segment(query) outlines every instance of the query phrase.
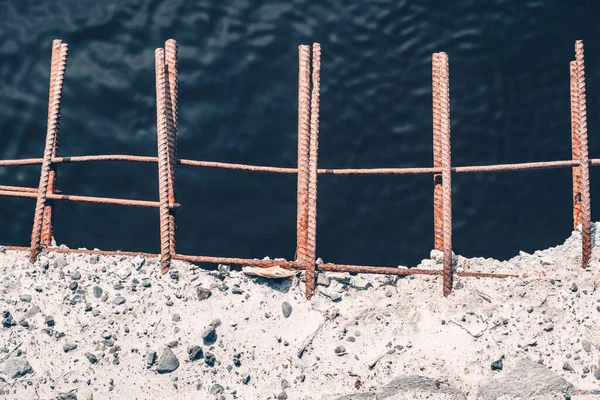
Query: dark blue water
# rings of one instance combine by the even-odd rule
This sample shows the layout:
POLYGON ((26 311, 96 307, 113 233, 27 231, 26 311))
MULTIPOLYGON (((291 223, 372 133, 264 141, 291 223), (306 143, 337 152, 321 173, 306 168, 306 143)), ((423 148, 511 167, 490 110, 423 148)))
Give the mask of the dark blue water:
MULTIPOLYGON (((322 46, 320 168, 432 166, 431 52, 446 51, 450 62, 453 165, 469 165, 570 159, 569 69, 575 39, 585 39, 591 157, 600 157, 599 121, 600 77, 600 8, 595 2, 493 1, 417 2, 413 1, 146 1, 68 1, 0 1, 0 156, 4 158, 42 157, 45 134, 51 40, 59 37, 70 46, 63 101, 60 155, 156 154, 154 50, 172 37, 180 44, 180 157, 185 158, 289 167, 296 166, 297 82, 297 45, 320 42, 322 46)), ((182 207, 178 216, 178 246, 181 253, 248 257, 277 256, 293 258, 295 247, 296 176, 180 167, 178 174, 178 194, 182 207)), ((379 265, 414 264, 432 248, 432 180, 430 176, 321 177, 318 190, 318 254, 327 261, 379 265)), ((457 175, 453 177, 454 249, 461 254, 508 258, 520 250, 531 251, 560 243, 571 232, 571 171, 563 170, 457 175)), ((56 233, 58 242, 77 247, 159 252, 158 211, 62 202, 57 207, 56 233)), ((126 163, 60 165, 58 186, 64 193, 157 200, 157 166, 126 163)), ((28 245, 35 199, 0 199, 0 244, 28 245)), ((0 184, 38 186, 39 167, 0 168, 0 184)), ((592 210, 600 193, 600 175, 592 170, 592 210)))

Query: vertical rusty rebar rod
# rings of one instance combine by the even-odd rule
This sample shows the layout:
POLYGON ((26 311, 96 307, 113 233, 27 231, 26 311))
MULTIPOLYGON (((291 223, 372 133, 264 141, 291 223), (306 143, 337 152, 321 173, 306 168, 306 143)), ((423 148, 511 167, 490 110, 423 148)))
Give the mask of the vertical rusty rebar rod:
MULTIPOLYGON (((578 121, 577 110, 578 112, 577 93, 577 69, 576 62, 573 60, 570 64, 570 82, 571 116, 571 129, 572 151, 572 161, 579 161, 580 157, 580 143, 577 125, 578 121)), ((581 183, 581 166, 576 166, 572 168, 572 176, 573 184, 572 188, 573 198, 573 228, 575 231, 582 222, 582 218, 581 183)))
POLYGON ((318 147, 320 100, 320 69, 321 49, 320 44, 314 42, 312 50, 312 85, 310 119, 309 163, 308 205, 307 255, 309 263, 306 269, 306 298, 310 299, 314 293, 316 285, 316 242, 317 220, 317 211, 318 147))
POLYGON ((296 260, 309 261, 307 253, 308 227, 308 195, 309 173, 309 153, 310 131, 310 47, 302 44, 299 48, 298 102, 298 162, 297 185, 297 237, 296 260))
POLYGON ((46 204, 50 173, 52 161, 53 147, 55 142, 55 138, 60 126, 60 119, 62 91, 66 65, 68 48, 67 44, 61 43, 56 68, 54 87, 52 93, 52 100, 50 106, 50 113, 48 121, 46 140, 38 190, 31 237, 30 254, 30 262, 34 264, 41 249, 41 237, 44 214, 46 204))
MULTIPOLYGON (((47 199, 44 207, 44 211, 42 223, 40 244, 43 246, 51 246, 54 234, 53 230, 54 214, 54 200, 47 199)), ((54 91, 54 87, 56 79, 56 72, 59 56, 60 49, 62 41, 56 38, 52 43, 52 51, 50 77, 48 108, 48 119, 47 124, 50 125, 50 117, 52 112, 51 108, 54 91)), ((51 194, 55 193, 57 165, 51 162, 48 183, 47 194, 51 194)), ((59 131, 58 129, 55 134, 54 141, 52 145, 52 158, 58 157, 59 131)))
POLYGON ((590 259, 592 245, 591 238, 591 223, 589 163, 588 150, 587 122, 586 103, 585 75, 584 60, 584 50, 582 41, 578 40, 575 44, 577 83, 577 128, 580 146, 579 147, 579 156, 581 175, 581 220, 582 247, 581 268, 587 268, 590 259))
POLYGON ((170 243, 169 190, 168 127, 167 120, 166 99, 167 95, 165 83, 165 52, 163 48, 155 49, 156 87, 157 121, 158 166, 159 199, 160 203, 160 235, 161 253, 160 260, 162 273, 168 272, 171 262, 170 243))
MULTIPOLYGON (((432 86, 433 120, 433 164, 434 168, 442 168, 441 149, 440 100, 439 87, 440 83, 439 72, 440 66, 438 53, 432 54, 432 86)), ((434 250, 443 250, 443 214, 442 207, 443 203, 442 194, 442 174, 434 174, 433 178, 434 188, 434 195, 433 199, 434 209, 434 250)))
MULTIPOLYGON (((168 138, 168 168, 169 172, 168 176, 169 198, 169 203, 172 204, 176 203, 175 177, 177 160, 178 114, 178 72, 177 68, 178 48, 177 41, 170 39, 165 43, 166 93, 167 105, 166 110, 167 116, 168 138)), ((176 208, 170 208, 169 213, 169 240, 171 257, 176 253, 176 208)))
POLYGON ((450 104, 449 81, 449 71, 448 58, 446 53, 441 52, 439 55, 439 73, 440 83, 439 87, 440 109, 440 122, 441 138, 442 172, 443 202, 442 206, 443 218, 443 292, 444 296, 448 296, 452 290, 452 212, 451 189, 451 152, 450 129, 450 104))

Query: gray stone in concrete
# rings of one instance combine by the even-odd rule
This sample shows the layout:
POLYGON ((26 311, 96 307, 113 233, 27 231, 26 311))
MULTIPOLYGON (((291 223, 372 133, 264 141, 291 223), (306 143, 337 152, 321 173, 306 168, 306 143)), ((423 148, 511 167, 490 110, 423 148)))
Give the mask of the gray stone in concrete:
POLYGON ((6 359, 0 366, 0 374, 8 377, 12 379, 18 378, 33 372, 32 367, 24 357, 14 357, 6 359))
POLYGON ((499 375, 482 384, 479 389, 478 399, 485 400, 493 400, 501 398, 519 398, 528 399, 536 396, 556 394, 570 394, 573 390, 573 385, 556 373, 537 363, 531 360, 525 358, 518 361, 516 365, 506 374, 499 375))

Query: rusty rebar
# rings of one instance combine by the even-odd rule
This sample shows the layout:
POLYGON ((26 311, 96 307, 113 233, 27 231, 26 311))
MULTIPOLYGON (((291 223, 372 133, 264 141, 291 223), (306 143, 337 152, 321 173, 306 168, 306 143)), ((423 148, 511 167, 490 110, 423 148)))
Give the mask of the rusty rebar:
POLYGON ((316 285, 316 275, 315 271, 316 251, 317 215, 318 159, 318 153, 320 106, 320 68, 321 51, 320 44, 314 43, 312 49, 312 84, 310 120, 309 161, 308 205, 307 253, 309 265, 306 271, 306 289, 305 294, 307 299, 310 299, 314 293, 316 285))
MULTIPOLYGON (((440 91, 439 87, 440 83, 439 71, 440 67, 439 54, 435 52, 432 56, 432 92, 433 126, 433 164, 434 168, 442 169, 441 150, 441 123, 440 119, 441 115, 440 104, 440 91)), ((443 241, 442 194, 442 175, 439 173, 434 173, 433 180, 434 187, 433 202, 434 208, 433 212, 434 224, 434 249, 439 250, 443 250, 443 241)))
POLYGON ((309 174, 309 154, 310 132, 310 47, 302 44, 299 48, 298 102, 298 152, 297 185, 297 237, 296 260, 309 261, 307 253, 308 227, 308 196, 309 174))
MULTIPOLYGON (((177 67, 178 49, 177 42, 170 38, 165 44, 166 92, 168 139, 168 174, 169 202, 175 203, 176 195, 175 184, 176 180, 177 148, 178 126, 178 72, 177 67)), ((176 209, 171 209, 169 215, 169 236, 170 252, 172 256, 176 253, 176 209)))
MULTIPOLYGON (((444 275, 444 270, 434 270, 414 268, 400 268, 388 267, 370 266, 348 265, 326 263, 328 264, 319 264, 320 271, 337 272, 364 273, 371 274, 379 274, 399 276, 416 275, 444 275)), ((455 273, 458 275, 468 277, 491 277, 502 278, 517 277, 519 275, 511 274, 488 273, 472 271, 464 271, 455 273)))
POLYGON ((0 185, 0 191, 7 191, 24 192, 37 193, 39 189, 35 188, 26 187, 18 186, 14 186, 0 185))
MULTIPOLYGON (((137 200, 113 198, 86 196, 62 194, 53 193, 55 194, 47 194, 47 199, 65 201, 80 202, 100 204, 117 205, 152 208, 160 208, 160 202, 137 200)), ((28 190, 31 188, 25 188, 21 187, 20 190, 0 190, 0 196, 10 197, 31 198, 37 198, 38 189, 33 192, 28 190)), ((170 203, 166 206, 170 208, 180 208, 180 203, 170 203)))
POLYGON ((160 228, 161 256, 160 260, 162 273, 168 272, 171 263, 170 242, 170 221, 168 203, 169 205, 169 196, 168 143, 168 134, 166 102, 167 96, 165 82, 165 58, 164 49, 159 48, 155 50, 157 120, 158 167, 159 196, 160 202, 160 228))
MULTIPOLYGON (((451 173, 476 173, 499 172, 563 168, 571 168, 579 165, 579 161, 567 160, 561 160, 559 161, 533 162, 509 164, 486 165, 480 166, 469 166, 451 167, 451 173)), ((318 174, 347 175, 412 175, 441 174, 443 169, 434 167, 418 167, 414 168, 410 167, 400 168, 376 168, 354 169, 319 169, 318 174)), ((600 159, 593 159, 588 161, 591 166, 600 166, 600 159)))
POLYGON ((439 55, 439 73, 440 83, 439 88, 440 110, 441 153, 442 157, 442 188, 443 238, 443 251, 444 255, 443 260, 443 292, 444 296, 448 296, 452 290, 452 213, 451 190, 451 152, 450 129, 450 104, 449 81, 449 73, 448 58, 446 53, 441 52, 439 55))
POLYGON ((202 256, 184 255, 178 254, 172 257, 178 260, 199 263, 226 264, 261 267, 265 268, 278 266, 285 269, 299 269, 303 270, 307 268, 307 263, 296 261, 272 260, 265 260, 224 257, 202 256))
MULTIPOLYGON (((571 130, 572 160, 579 162, 579 149, 580 145, 577 124, 578 123, 577 112, 578 107, 577 100, 577 71, 576 62, 572 61, 570 64, 570 90, 571 112, 571 130)), ((573 184, 572 188, 573 196, 573 222, 574 230, 576 230, 581 223, 581 169, 578 163, 577 166, 572 168, 572 180, 573 184)))
POLYGON ((591 221, 589 168, 588 153, 587 119, 586 108, 585 70, 584 65, 584 50, 582 40, 577 40, 575 46, 577 82, 577 128, 580 145, 579 150, 581 177, 581 217, 582 251, 581 264, 582 268, 587 268, 591 255, 591 221))
POLYGON ((61 44, 56 69, 56 77, 54 85, 52 102, 50 107, 51 111, 47 131, 44 153, 44 158, 41 169, 39 186, 37 196, 31 240, 30 255, 30 262, 35 263, 41 247, 41 233, 46 202, 51 162, 55 137, 60 125, 60 114, 63 83, 66 65, 68 47, 65 43, 61 44))
MULTIPOLYGON (((307 268, 307 263, 295 261, 250 259, 240 258, 209 256, 201 256, 175 254, 172 259, 196 263, 225 264, 260 267, 265 268, 277 266, 286 269, 293 269, 302 270, 307 268)), ((399 276, 416 275, 431 275, 438 276, 443 275, 443 270, 433 270, 413 268, 403 268, 368 266, 336 264, 328 263, 319 265, 321 270, 329 272, 340 272, 357 273, 378 274, 399 276)), ((139 255, 148 258, 159 258, 160 254, 130 251, 121 251, 78 249, 72 249, 57 247, 45 249, 49 253, 96 254, 110 256, 134 256, 139 255)), ((492 273, 473 271, 460 271, 455 274, 464 277, 516 278, 520 276, 516 274, 496 273, 492 273)), ((26 251, 30 248, 22 246, 5 246, 6 250, 13 251, 26 251)))
MULTIPOLYGON (((44 209, 40 241, 42 246, 49 246, 53 239, 54 234, 53 230, 54 214, 54 205, 52 200, 46 202, 44 209)), ((52 111, 51 107, 54 91, 54 87, 56 79, 56 72, 62 41, 57 39, 52 41, 52 50, 50 74, 48 109, 48 119, 47 124, 50 124, 50 118, 52 111)), ((52 195, 55 191, 56 171, 56 165, 51 162, 48 183, 47 193, 52 195)), ((55 134, 54 141, 52 145, 52 157, 56 157, 58 153, 58 147, 60 130, 58 129, 55 134)))
MULTIPOLYGON (((559 160, 557 161, 529 162, 523 163, 474 166, 451 167, 451 173, 477 173, 517 171, 579 167, 579 160, 559 160)), ((316 171, 320 175, 414 175, 437 174, 442 173, 442 168, 424 167, 400 167, 396 168, 335 169, 321 168, 316 171)), ((179 159, 177 164, 194 167, 212 168, 288 174, 297 174, 297 168, 261 166, 197 160, 179 159)), ((57 163, 99 162, 104 161, 123 161, 147 163, 157 163, 158 158, 151 156, 121 155, 93 155, 91 156, 68 156, 53 158, 52 162, 57 163)), ((43 158, 29 158, 31 159, 0 160, 0 167, 42 165, 43 158)), ((588 159, 589 166, 600 166, 600 159, 588 159)))

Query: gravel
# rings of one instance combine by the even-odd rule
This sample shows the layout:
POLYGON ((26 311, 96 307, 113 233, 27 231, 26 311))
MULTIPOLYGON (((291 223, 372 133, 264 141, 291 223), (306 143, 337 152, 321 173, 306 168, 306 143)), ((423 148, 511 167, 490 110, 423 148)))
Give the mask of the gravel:
POLYGON ((95 364, 98 362, 98 358, 93 353, 87 352, 84 354, 85 356, 91 364, 95 364))
POLYGON ((292 306, 286 301, 282 303, 282 311, 283 315, 285 318, 289 318, 292 312, 292 306))
POLYGON ((212 293, 212 292, 210 289, 201 287, 196 288, 198 300, 205 300, 211 297, 212 293))
POLYGON ((72 351, 76 349, 77 349, 78 345, 74 343, 73 343, 68 342, 63 344, 62 348, 65 353, 72 351))
POLYGON ((202 339, 203 339, 205 344, 209 345, 215 342, 217 338, 216 329, 212 324, 211 324, 204 329, 201 335, 202 339))
POLYGON ((494 361, 491 365, 491 367, 492 371, 499 371, 503 369, 503 363, 501 359, 500 360, 494 361))
MULTIPOLYGON (((316 294, 310 302, 304 299, 303 271, 288 279, 272 280, 246 275, 223 265, 213 273, 176 259, 172 273, 162 275, 158 258, 42 253, 38 262, 29 265, 26 252, 7 251, 0 255, 0 378, 6 380, 0 389, 11 388, 7 398, 19 400, 32 398, 55 399, 73 392, 79 398, 159 398, 167 400, 185 398, 276 398, 284 392, 289 398, 318 400, 384 398, 497 399, 502 395, 512 398, 564 399, 568 396, 585 399, 597 390, 600 378, 600 334, 596 326, 600 303, 595 282, 600 282, 600 251, 595 247, 587 272, 578 267, 580 235, 577 231, 560 246, 514 257, 506 261, 455 256, 455 268, 466 271, 513 273, 520 277, 503 279, 456 277, 454 293, 443 298, 441 277, 433 275, 398 277, 320 272, 316 294), (210 394, 216 384, 224 389, 220 394, 210 394)), ((439 269, 437 261, 426 258, 416 267, 439 269)))
POLYGON ((20 296, 20 300, 23 302, 25 302, 30 303, 32 300, 32 296, 28 294, 23 294, 20 296))
POLYGON ((0 374, 8 377, 14 379, 33 373, 33 370, 27 359, 23 357, 10 357, 0 364, 0 374))
POLYGON ((94 286, 93 289, 93 293, 94 297, 98 299, 102 297, 103 291, 103 289, 102 288, 98 286, 94 286))
POLYGON ((146 349, 145 357, 144 357, 146 369, 152 367, 155 362, 157 353, 156 352, 155 350, 149 349, 147 351, 146 349))
POLYGON ((113 304, 116 305, 121 305, 125 303, 126 301, 125 297, 119 296, 113 300, 113 304))
POLYGON ((157 366, 157 373, 169 373, 175 371, 180 365, 179 360, 173 352, 169 347, 165 347, 158 361, 157 366))
POLYGON ((203 356, 203 350, 201 346, 195 345, 194 346, 190 346, 187 351, 189 358, 190 361, 194 361, 202 358, 203 356))

